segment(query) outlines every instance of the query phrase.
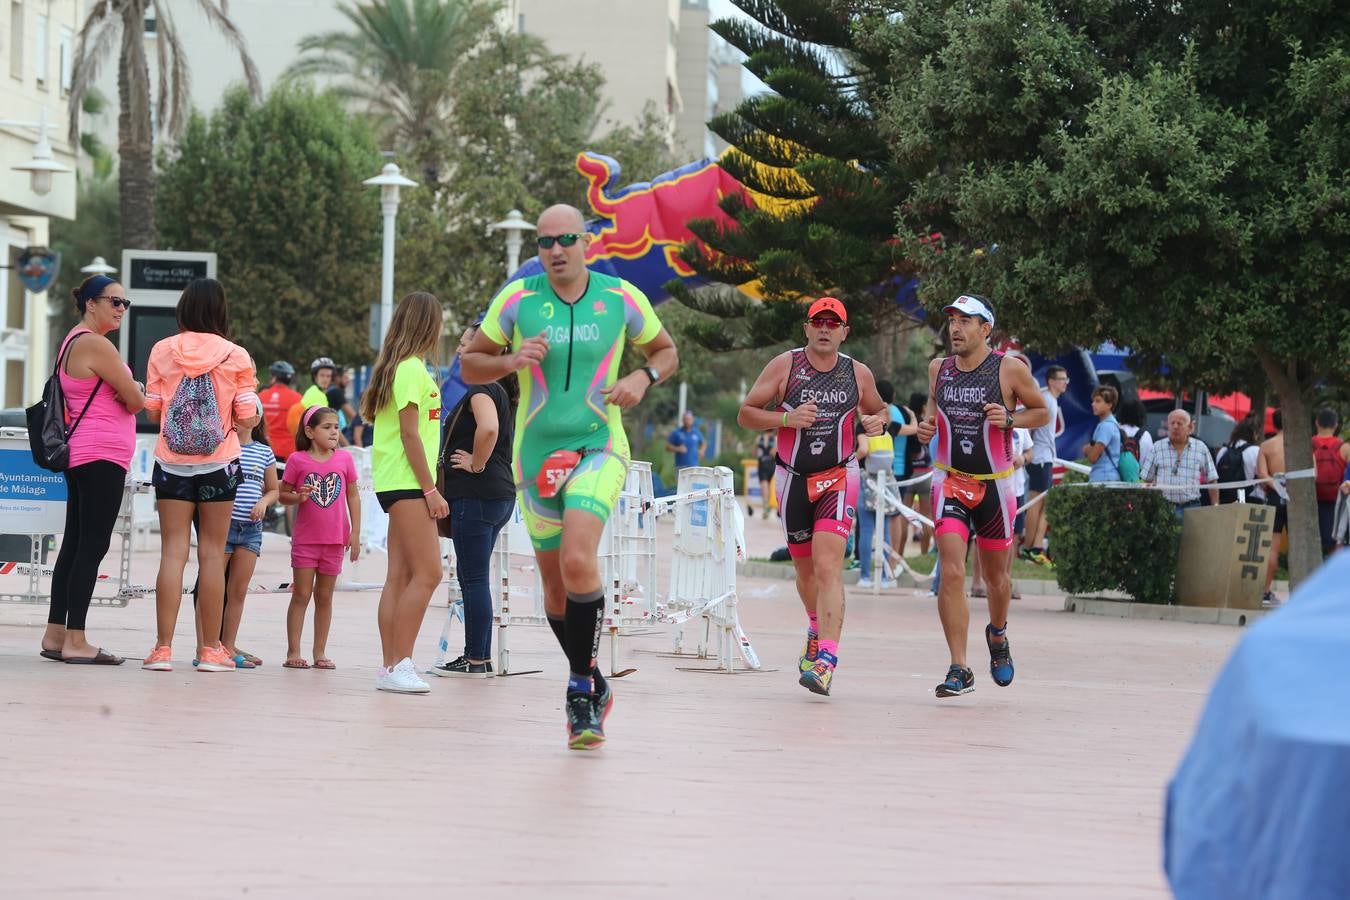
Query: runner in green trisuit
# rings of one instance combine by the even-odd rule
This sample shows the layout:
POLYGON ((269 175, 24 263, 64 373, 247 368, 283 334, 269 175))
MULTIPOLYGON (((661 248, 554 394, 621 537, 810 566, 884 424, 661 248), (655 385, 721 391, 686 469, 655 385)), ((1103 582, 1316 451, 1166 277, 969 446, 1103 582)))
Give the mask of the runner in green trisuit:
POLYGON ((613 703, 612 691, 596 665, 605 594, 597 564, 601 533, 626 479, 630 453, 620 411, 639 403, 651 385, 670 376, 678 366, 676 347, 642 292, 625 280, 586 269, 585 250, 592 239, 579 210, 562 204, 545 210, 538 220, 537 243, 544 274, 513 280, 494 297, 476 336, 460 359, 465 383, 487 383, 514 371, 520 372, 521 394, 515 428, 513 466, 521 509, 538 560, 549 622, 570 663, 566 706, 569 747, 588 750, 604 742, 603 722, 613 703), (621 378, 618 372, 626 339, 637 345, 648 365, 621 378))

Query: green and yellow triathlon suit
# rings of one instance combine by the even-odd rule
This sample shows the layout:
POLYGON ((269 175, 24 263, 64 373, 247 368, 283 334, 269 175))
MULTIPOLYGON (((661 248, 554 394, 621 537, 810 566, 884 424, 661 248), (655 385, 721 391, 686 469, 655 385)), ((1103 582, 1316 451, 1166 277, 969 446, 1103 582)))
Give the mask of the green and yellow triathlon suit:
POLYGON ((627 280, 589 270, 586 292, 572 304, 558 298, 544 273, 509 282, 492 301, 480 329, 491 341, 518 350, 524 338, 543 335, 551 346, 543 361, 520 371, 521 396, 515 424, 513 466, 524 520, 535 550, 554 550, 560 546, 564 510, 584 510, 607 521, 626 479, 630 450, 618 407, 607 403, 601 391, 617 381, 626 338, 640 345, 652 341, 663 328, 645 295, 627 280), (539 474, 556 450, 582 454, 574 469, 557 479, 554 496, 541 496, 539 474))

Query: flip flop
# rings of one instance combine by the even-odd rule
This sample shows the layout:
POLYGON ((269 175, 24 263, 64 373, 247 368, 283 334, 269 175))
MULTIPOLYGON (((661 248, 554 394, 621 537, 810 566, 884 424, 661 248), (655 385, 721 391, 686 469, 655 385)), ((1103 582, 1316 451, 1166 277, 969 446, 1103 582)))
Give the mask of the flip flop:
POLYGON ((313 668, 317 669, 332 670, 336 669, 335 664, 328 657, 323 657, 315 660, 313 664, 313 668))
POLYGON ((244 651, 239 651, 239 655, 241 655, 250 663, 256 667, 262 665, 264 661, 252 654, 244 651))
POLYGON ((126 660, 108 652, 102 648, 99 648, 95 657, 90 658, 78 657, 64 657, 63 660, 66 664, 87 665, 97 665, 114 666, 123 664, 126 660))
POLYGON ((60 662, 65 661, 61 651, 57 650, 53 650, 41 649, 39 655, 43 658, 60 662))
POLYGON ((288 659, 281 665, 285 668, 294 669, 306 669, 310 668, 310 664, 302 658, 296 658, 294 659, 288 659))
POLYGON ((235 663, 236 669, 251 669, 256 668, 255 664, 249 661, 244 654, 235 654, 232 658, 235 663))

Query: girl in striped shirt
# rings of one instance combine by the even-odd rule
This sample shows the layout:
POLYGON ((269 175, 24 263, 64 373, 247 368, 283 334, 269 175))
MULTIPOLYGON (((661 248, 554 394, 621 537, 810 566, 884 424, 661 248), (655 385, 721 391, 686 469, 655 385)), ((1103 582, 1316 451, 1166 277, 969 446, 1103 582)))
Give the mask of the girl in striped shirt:
POLYGON ((237 669, 254 668, 261 660, 238 649, 236 641, 241 621, 245 597, 259 557, 262 541, 263 519, 268 508, 279 500, 279 488, 276 458, 268 440, 266 420, 261 418, 261 408, 257 425, 250 427, 237 425, 236 430, 241 448, 239 459, 241 479, 237 488, 225 547, 227 580, 225 608, 222 629, 222 644, 234 659, 237 669))

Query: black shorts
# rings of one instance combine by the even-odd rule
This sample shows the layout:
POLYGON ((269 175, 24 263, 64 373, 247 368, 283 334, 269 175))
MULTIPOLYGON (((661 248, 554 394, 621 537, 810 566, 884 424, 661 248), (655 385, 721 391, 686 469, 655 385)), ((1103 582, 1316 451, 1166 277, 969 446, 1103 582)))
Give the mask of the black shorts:
POLYGON ((813 501, 809 499, 807 481, 815 476, 791 472, 779 465, 775 478, 778 489, 780 519, 783 525, 790 555, 793 559, 811 556, 813 535, 817 532, 834 534, 847 541, 856 519, 860 488, 858 463, 854 460, 847 464, 845 477, 837 483, 838 489, 821 494, 813 501))
POLYGON ((1267 506, 1275 507, 1275 513, 1273 529, 1273 534, 1278 535, 1287 528, 1287 501, 1277 495, 1272 497, 1268 495, 1265 502, 1267 506))
POLYGON ((1051 488, 1053 479, 1053 463, 1030 463, 1025 467, 1028 481, 1027 486, 1028 491, 1033 491, 1037 493, 1045 493, 1051 488))
POLYGON ((387 515, 395 503, 403 500, 416 499, 424 499, 426 495, 419 489, 404 489, 378 492, 375 496, 381 508, 387 515))
POLYGON ((971 506, 969 500, 962 500, 960 487, 955 488, 953 496, 944 496, 944 486, 948 479, 948 472, 935 468, 932 483, 932 508, 934 512, 935 534, 939 536, 949 532, 959 534, 967 544, 973 535, 979 548, 991 550, 1006 550, 1013 544, 1017 499, 1013 493, 1011 477, 981 480, 982 494, 971 506))
POLYGON ((157 461, 153 468, 152 480, 157 500, 174 500, 196 503, 219 502, 233 502, 242 477, 241 468, 237 459, 218 469, 210 472, 189 476, 178 475, 165 471, 157 461))

